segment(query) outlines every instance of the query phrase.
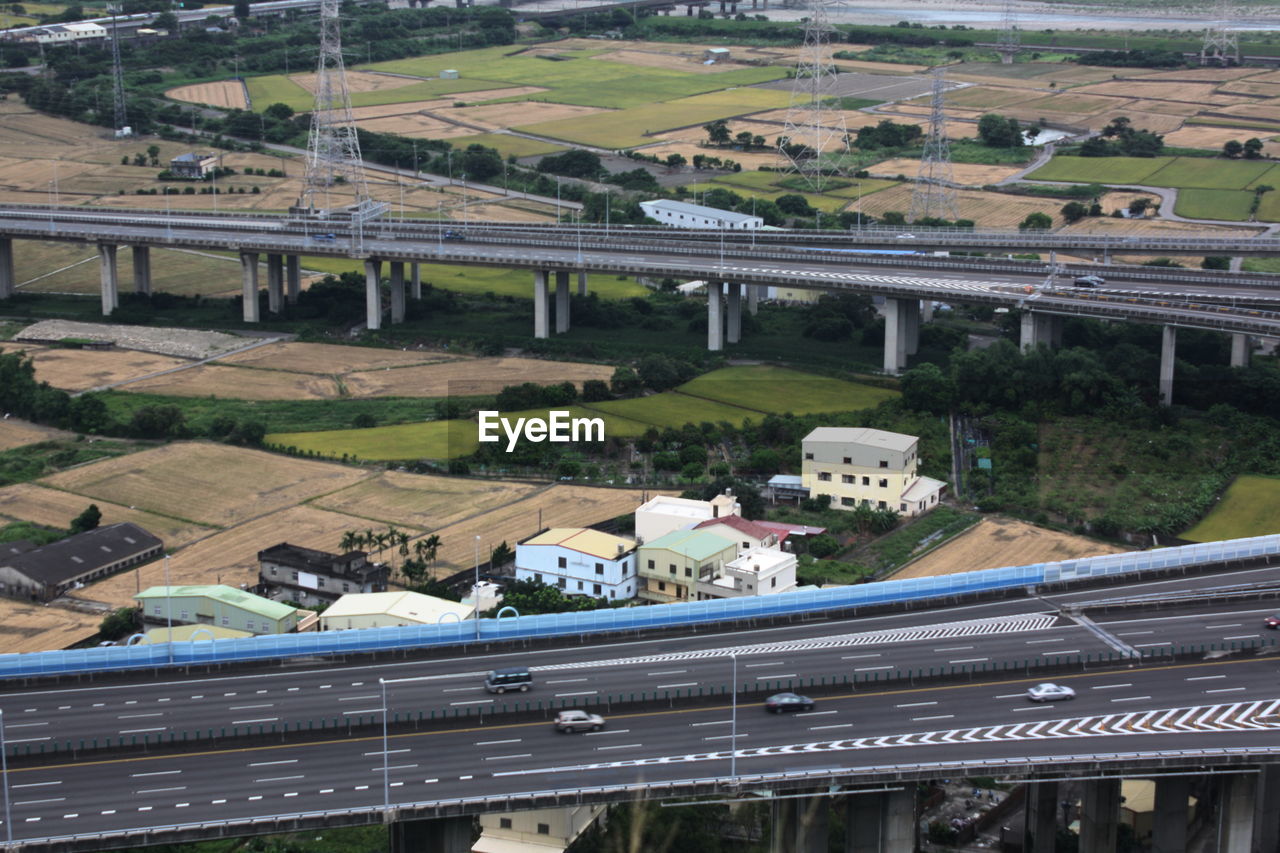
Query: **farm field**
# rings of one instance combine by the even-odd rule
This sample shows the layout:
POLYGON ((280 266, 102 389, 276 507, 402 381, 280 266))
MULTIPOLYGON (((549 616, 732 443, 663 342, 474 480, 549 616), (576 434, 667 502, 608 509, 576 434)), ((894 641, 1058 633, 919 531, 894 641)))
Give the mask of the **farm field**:
POLYGON ((1266 535, 1280 532, 1280 478, 1254 475, 1242 475, 1235 479, 1209 514, 1189 530, 1180 534, 1180 538, 1198 542, 1206 542, 1266 535))
POLYGON ((1248 219, 1254 194, 1243 190, 1219 189, 1182 189, 1178 193, 1174 212, 1181 216, 1198 219, 1217 219, 1235 221, 1244 221, 1248 219))
POLYGON ((605 365, 517 358, 478 358, 473 360, 394 368, 385 368, 377 371, 347 373, 344 379, 349 394, 354 397, 393 396, 418 396, 427 397, 494 395, 507 385, 529 382, 547 385, 570 380, 580 387, 582 382, 591 379, 608 381, 615 368, 605 365))
POLYGON ((41 480, 39 484, 93 498, 178 517, 211 526, 229 526, 350 485, 370 475, 365 471, 217 444, 194 442, 173 444, 55 474, 41 480))
MULTIPOLYGON (((14 252, 16 281, 20 292, 97 293, 100 288, 100 274, 96 249, 75 244, 25 240, 16 244, 14 252)), ((152 290, 184 295, 227 296, 239 292, 241 272, 235 259, 188 251, 156 247, 152 249, 152 290)), ((117 257, 117 269, 123 292, 132 287, 132 254, 122 250, 117 257)))
POLYGON ((778 410, 784 406, 786 410, 796 415, 823 412, 852 411, 874 407, 884 400, 898 397, 900 392, 773 366, 724 367, 707 373, 679 386, 678 390, 685 395, 709 399, 762 412, 783 413, 778 410))
POLYGON ((1056 156, 1048 163, 1027 176, 1027 181, 1068 181, 1122 184, 1141 184, 1148 177, 1171 162, 1175 158, 1167 157, 1141 158, 1111 157, 1105 158, 1090 158, 1066 156, 1056 156))
POLYGON ((66 648, 89 639, 98 633, 101 615, 76 611, 60 607, 46 607, 41 604, 29 604, 6 598, 0 600, 0 641, 6 653, 19 653, 66 648))
POLYGON ((892 575, 891 579, 929 577, 999 567, 1025 565, 1121 552, 1127 549, 1087 538, 1039 528, 1025 522, 1005 517, 988 517, 946 544, 909 563, 892 575))
POLYGON ((341 374, 353 371, 431 363, 445 360, 462 361, 469 357, 442 353, 406 351, 377 348, 301 342, 278 342, 222 357, 216 363, 324 375, 341 374))
MULTIPOLYGON (((1011 165, 995 165, 963 163, 953 163, 951 167, 954 181, 962 185, 973 186, 981 186, 1001 181, 1020 170, 1021 166, 1011 165)), ((919 159, 895 158, 867 167, 870 174, 894 177, 900 174, 912 179, 918 174, 921 163, 919 159)))
MULTIPOLYGON (((67 528, 72 520, 88 506, 90 499, 68 492, 29 483, 22 483, 0 488, 0 518, 19 520, 59 528, 67 528)), ((181 547, 213 532, 214 528, 175 518, 168 515, 129 508, 129 506, 94 499, 102 514, 101 524, 105 525, 123 522, 135 523, 162 539, 168 548, 181 547)))
POLYGON ((1274 177, 1274 165, 1268 162, 1246 161, 1179 157, 1145 178, 1143 182, 1155 186, 1207 189, 1241 189, 1258 182, 1265 183, 1264 176, 1274 177))
POLYGON ((187 360, 149 353, 129 350, 107 350, 95 351, 49 347, 33 347, 27 351, 34 361, 37 379, 68 391, 82 391, 141 377, 155 372, 189 364, 187 360))
POLYGON ((486 133, 470 136, 457 137, 452 141, 455 146, 464 148, 472 144, 477 144, 493 148, 499 151, 504 158, 511 157, 543 156, 567 150, 565 146, 541 140, 537 140, 508 133, 486 133))
POLYGON ((478 446, 477 426, 474 421, 453 420, 421 422, 370 428, 268 434, 265 440, 268 444, 314 452, 332 458, 347 456, 371 460, 446 459, 473 453, 478 446))
POLYGON ((538 484, 466 479, 388 471, 342 490, 311 500, 310 506, 380 523, 433 530, 525 497, 543 487, 538 484))
POLYGON ((51 428, 41 426, 15 418, 0 419, 0 451, 8 450, 14 448, 47 440, 62 435, 68 435, 51 428))
MULTIPOLYGON (((984 226, 1004 228, 1015 227, 1031 212, 1044 212, 1053 216, 1061 206, 1061 202, 1031 197, 1021 197, 998 193, 973 190, 958 190, 956 196, 959 217, 971 219, 984 226)), ((889 211, 908 212, 913 184, 906 183, 868 196, 860 203, 864 213, 878 217, 889 211)))
POLYGON ((274 369, 262 369, 206 364, 191 367, 185 370, 130 382, 122 386, 123 391, 178 396, 209 396, 250 400, 288 400, 333 399, 340 396, 338 384, 332 377, 295 373, 274 369))
POLYGON ((165 96, 175 100, 221 108, 248 109, 248 104, 245 98, 245 87, 237 80, 201 83, 177 87, 165 92, 165 96))
POLYGON ((718 422, 726 421, 739 427, 746 418, 759 419, 762 413, 704 398, 694 397, 678 392, 665 392, 648 397, 589 404, 593 410, 621 416, 638 422, 651 424, 657 427, 679 427, 686 423, 718 422))

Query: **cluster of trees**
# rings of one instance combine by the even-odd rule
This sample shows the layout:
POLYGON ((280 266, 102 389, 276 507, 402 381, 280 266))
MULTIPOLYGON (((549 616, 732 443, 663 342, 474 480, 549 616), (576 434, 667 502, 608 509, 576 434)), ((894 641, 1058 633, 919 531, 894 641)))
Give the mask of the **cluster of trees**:
POLYGON ((400 560, 398 570, 410 584, 418 585, 426 581, 442 544, 441 538, 436 533, 415 540, 411 534, 392 525, 384 530, 367 529, 363 530, 351 530, 344 532, 339 545, 340 550, 345 553, 357 550, 372 552, 380 561, 384 551, 391 550, 391 571, 396 571, 396 556, 400 560))
POLYGON ((850 143, 863 150, 873 150, 885 148, 904 148, 912 145, 923 139, 923 129, 918 125, 898 123, 885 119, 873 126, 860 127, 850 143))
POLYGON ((804 320, 803 335, 817 340, 834 341, 849 339, 855 331, 869 328, 876 324, 877 315, 870 297, 863 294, 842 293, 822 295, 817 302, 804 307, 804 320))
POLYGON ((616 368, 610 382, 610 387, 614 394, 621 396, 634 396, 647 389, 657 392, 671 389, 694 378, 700 371, 697 366, 687 361, 660 353, 654 353, 645 356, 639 360, 634 369, 625 365, 616 368))
POLYGON ((1134 128, 1129 118, 1125 116, 1119 116, 1103 128, 1100 136, 1089 138, 1082 143, 1078 151, 1079 156, 1088 157, 1128 156, 1139 157, 1155 157, 1164 149, 1163 136, 1147 130, 1134 128))
POLYGON ((1238 140, 1230 140, 1223 145, 1223 155, 1229 158, 1261 159, 1263 149, 1263 142, 1256 137, 1249 139, 1242 143, 1238 140))
POLYGON ((754 135, 749 131, 743 131, 733 136, 726 120, 720 119, 705 125, 703 129, 707 131, 709 144, 718 147, 728 147, 733 146, 749 152, 752 148, 765 148, 769 146, 764 135, 754 135))
POLYGON ((1095 199, 1089 205, 1076 201, 1069 202, 1062 207, 1060 212, 1065 222, 1069 224, 1077 222, 1086 217, 1103 215, 1101 204, 1095 199))
POLYGON ((1105 50, 1089 52, 1076 57, 1071 61, 1077 64, 1095 66, 1122 67, 1164 68, 1180 67, 1186 64, 1186 58, 1180 53, 1172 50, 1154 49, 1135 49, 1133 50, 1105 50))
POLYGON ((540 385, 536 383, 525 383, 503 387, 497 396, 495 402, 497 409, 504 411, 515 411, 547 407, 561 407, 570 405, 580 399, 584 402, 595 402, 612 399, 608 384, 601 380, 586 380, 583 384, 581 396, 573 383, 568 381, 550 385, 540 385))
POLYGON ((978 125, 978 135, 981 142, 989 147, 1006 148, 1018 148, 1024 146, 1026 142, 1021 125, 1016 118, 1002 116, 991 112, 980 117, 978 125))
POLYGON ((583 611, 606 609, 612 606, 608 600, 580 595, 565 595, 559 588, 531 579, 509 582, 503 588, 503 599, 501 605, 480 615, 487 618, 494 618, 501 607, 512 606, 522 615, 528 615, 583 611))

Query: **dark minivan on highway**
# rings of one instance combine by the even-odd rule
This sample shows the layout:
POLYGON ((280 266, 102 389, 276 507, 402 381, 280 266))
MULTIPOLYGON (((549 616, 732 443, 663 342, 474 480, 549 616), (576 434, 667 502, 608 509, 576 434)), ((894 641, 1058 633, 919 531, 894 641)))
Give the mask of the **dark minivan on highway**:
POLYGON ((493 670, 489 672, 485 680, 485 687, 488 692, 501 694, 510 691, 527 692, 532 685, 532 677, 527 667, 510 667, 493 670))

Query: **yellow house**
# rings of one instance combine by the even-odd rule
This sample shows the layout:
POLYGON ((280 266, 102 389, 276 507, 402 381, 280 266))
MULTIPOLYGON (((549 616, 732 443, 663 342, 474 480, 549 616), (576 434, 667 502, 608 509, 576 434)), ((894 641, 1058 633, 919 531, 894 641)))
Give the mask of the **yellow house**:
POLYGON ((719 573, 724 564, 735 559, 737 555, 736 542, 710 532, 694 530, 676 530, 640 546, 638 551, 640 584, 638 597, 654 603, 671 603, 696 599, 696 585, 700 579, 709 579, 719 573))
POLYGON ((877 509, 891 509, 907 516, 916 516, 936 506, 946 483, 918 475, 918 437, 867 428, 819 427, 803 439, 802 485, 809 490, 810 497, 829 494, 833 508, 851 509, 862 503, 877 509))

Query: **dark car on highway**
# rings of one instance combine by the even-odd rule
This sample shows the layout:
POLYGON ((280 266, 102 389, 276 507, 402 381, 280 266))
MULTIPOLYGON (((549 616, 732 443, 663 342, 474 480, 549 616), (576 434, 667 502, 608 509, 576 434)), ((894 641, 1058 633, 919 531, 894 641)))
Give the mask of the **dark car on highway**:
POLYGON ((1280 614, 1274 614, 1267 617, 1264 621, 1264 623, 1267 628, 1274 629, 1280 628, 1280 614))
POLYGON ((765 710, 777 714, 792 711, 811 711, 815 705, 814 701, 808 697, 790 692, 785 692, 770 696, 765 702, 765 710))

